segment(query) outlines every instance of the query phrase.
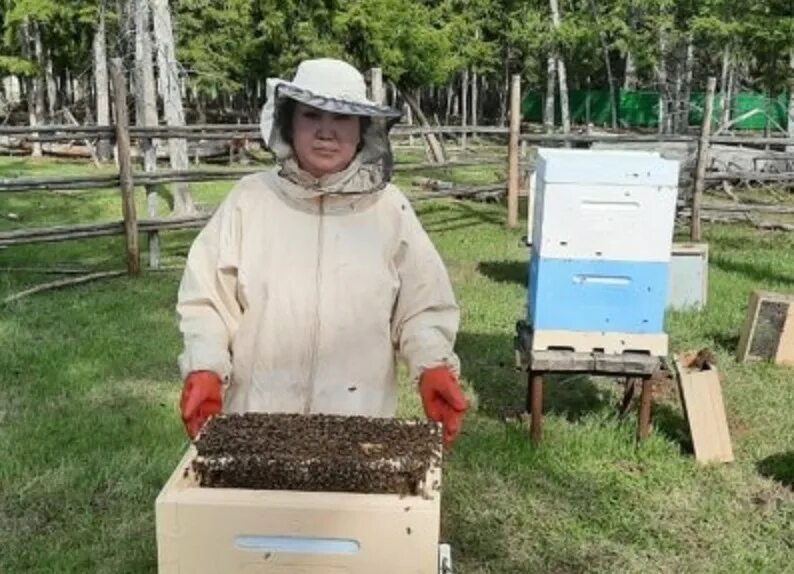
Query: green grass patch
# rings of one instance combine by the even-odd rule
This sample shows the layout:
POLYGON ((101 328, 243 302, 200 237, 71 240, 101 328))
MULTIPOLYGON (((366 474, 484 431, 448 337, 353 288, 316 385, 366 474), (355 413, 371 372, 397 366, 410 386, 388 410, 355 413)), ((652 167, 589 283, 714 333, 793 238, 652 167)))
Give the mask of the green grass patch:
MULTIPOLYGON (((547 383, 544 442, 533 448, 522 422, 503 421, 503 411, 523 405, 527 381, 513 369, 513 323, 525 314, 527 251, 519 242, 524 229, 506 230, 504 205, 445 200, 417 204, 417 210, 447 264, 463 314, 457 348, 463 364, 465 390, 474 404, 457 445, 445 462, 442 538, 452 544, 456 573, 597 572, 791 572, 794 547, 794 388, 791 370, 767 364, 736 364, 733 357, 750 290, 757 288, 794 292, 794 237, 737 226, 706 226, 711 252, 708 308, 701 313, 671 313, 666 320, 673 351, 711 346, 725 375, 723 386, 737 462, 721 466, 698 467, 689 451, 687 430, 675 392, 664 392, 655 403, 652 434, 641 447, 634 445, 635 417, 615 417, 619 388, 613 379, 557 376, 547 383)), ((180 271, 145 272, 138 280, 118 278, 32 296, 0 309, 0 572, 67 572, 136 573, 156 571, 154 500, 187 444, 176 407, 181 385, 175 360, 181 345, 174 308, 180 271)), ((52 277, 15 268, 76 266, 94 269, 123 267, 122 238, 105 238, 0 250, 0 297, 52 277)), ((117 191, 79 193, 79 199, 51 194, 0 195, 0 215, 17 209, 21 227, 119 218, 117 191)), ((163 233, 164 258, 169 264, 182 265, 195 231, 163 233)), ((231 183, 195 186, 196 200, 212 205, 221 199, 231 183)), ((29 171, 14 158, 0 162, 0 170, 23 172, 76 169, 73 165, 34 164, 29 171)), ((418 416, 421 411, 415 392, 403 384, 399 415, 418 416)), ((490 177, 476 170, 466 177, 490 177)))

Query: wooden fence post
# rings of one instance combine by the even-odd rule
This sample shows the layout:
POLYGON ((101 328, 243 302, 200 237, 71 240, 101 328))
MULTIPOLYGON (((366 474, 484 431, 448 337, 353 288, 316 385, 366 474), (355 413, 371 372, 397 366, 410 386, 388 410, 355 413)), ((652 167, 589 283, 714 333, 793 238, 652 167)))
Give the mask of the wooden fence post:
POLYGON ((510 115, 509 134, 508 157, 508 196, 507 200, 508 214, 508 227, 513 228, 517 226, 518 218, 519 169, 518 160, 520 123, 520 75, 514 74, 512 77, 512 83, 510 93, 510 115))
POLYGON ((701 225, 701 208, 702 196, 705 185, 705 174, 708 161, 709 142, 716 84, 716 77, 709 77, 708 82, 703 120, 699 142, 693 193, 692 194, 690 231, 690 240, 695 241, 701 241, 702 234, 701 225))
POLYGON ((111 75, 114 92, 114 99, 116 115, 115 120, 115 128, 118 151, 119 175, 126 242, 128 276, 137 277, 140 272, 140 259, 138 239, 138 229, 134 196, 134 188, 130 145, 129 122, 127 106, 127 91, 121 58, 114 58, 111 62, 111 75))

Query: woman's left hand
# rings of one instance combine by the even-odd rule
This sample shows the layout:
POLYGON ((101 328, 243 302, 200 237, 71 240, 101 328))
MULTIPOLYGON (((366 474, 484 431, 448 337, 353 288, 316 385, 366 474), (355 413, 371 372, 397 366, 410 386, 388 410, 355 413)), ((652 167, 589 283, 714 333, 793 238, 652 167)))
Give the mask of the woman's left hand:
POLYGON ((464 413, 468 409, 468 404, 461 390, 454 373, 448 368, 443 366, 425 370, 420 377, 419 390, 425 413, 429 419, 442 423, 443 427, 444 445, 449 448, 461 430, 464 413))

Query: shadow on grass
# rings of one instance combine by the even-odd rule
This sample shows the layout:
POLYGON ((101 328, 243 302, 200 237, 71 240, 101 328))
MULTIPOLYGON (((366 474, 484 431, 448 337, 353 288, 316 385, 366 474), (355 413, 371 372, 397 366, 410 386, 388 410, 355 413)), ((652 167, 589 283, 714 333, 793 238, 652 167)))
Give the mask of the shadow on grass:
POLYGON ((789 274, 781 273, 773 266, 769 264, 757 264, 748 262, 734 261, 720 257, 712 257, 712 261, 713 265, 722 270, 727 272, 740 274, 755 282, 762 283, 783 283, 794 284, 794 276, 789 274))
MULTIPOLYGON (((527 408, 528 374, 514 368, 513 338, 505 334, 477 334, 463 331, 459 334, 457 348, 465 378, 477 394, 479 414, 499 420, 525 412, 527 408)), ((605 413, 618 417, 620 396, 624 390, 617 377, 601 379, 615 385, 616 389, 610 388, 609 384, 597 384, 589 375, 565 374, 556 374, 544 376, 544 413, 561 416, 573 423, 593 413, 605 413)), ((688 423, 680 410, 657 392, 652 405, 651 423, 659 433, 678 446, 682 454, 690 455, 694 452, 688 423)), ((632 406, 623 417, 635 421, 638 415, 639 393, 638 387, 632 406)))
POLYGON ((651 421, 657 431, 671 441, 679 446, 682 454, 689 455, 693 454, 694 450, 689 427, 687 422, 681 413, 668 404, 654 401, 652 408, 651 421))
POLYGON ((523 286, 527 286, 529 265, 528 261, 483 261, 478 264, 477 269, 483 275, 499 283, 515 283, 523 286))
POLYGON ((777 481, 781 483, 786 487, 794 489, 794 450, 786 452, 778 453, 770 456, 762 460, 757 463, 757 469, 760 474, 766 477, 777 481))
POLYGON ((491 225, 503 223, 503 219, 497 211, 487 210, 465 201, 460 201, 453 204, 433 203, 421 203, 416 212, 423 218, 425 230, 430 233, 439 233, 479 226, 484 224, 491 225), (449 217, 443 218, 446 214, 449 217))
MULTIPOLYGON (((477 334, 463 331, 459 334, 456 348, 460 357, 465 377, 470 382, 478 397, 478 412, 489 417, 500 419, 507 413, 522 412, 526 406, 528 375, 514 368, 513 341, 512 336, 507 334, 477 334)), ((608 389, 599 387, 587 375, 549 375, 544 379, 544 412, 558 414, 571 421, 575 421, 590 413, 616 407, 613 396, 608 389)))
POLYGON ((613 395, 609 390, 595 385, 590 377, 586 375, 555 375, 544 377, 544 412, 558 414, 573 422, 578 420, 590 413, 607 410, 614 410, 616 405, 613 395))
MULTIPOLYGON (((737 235, 735 236, 721 236, 714 238, 708 238, 709 242, 714 244, 717 248, 736 253, 746 251, 753 251, 759 248, 756 241, 750 241, 746 235, 737 235)), ((683 240, 685 241, 689 239, 688 238, 683 240)))
POLYGON ((735 353, 739 343, 739 337, 738 333, 726 333, 722 331, 717 331, 710 334, 709 337, 714 343, 716 347, 723 349, 727 353, 731 354, 735 353))

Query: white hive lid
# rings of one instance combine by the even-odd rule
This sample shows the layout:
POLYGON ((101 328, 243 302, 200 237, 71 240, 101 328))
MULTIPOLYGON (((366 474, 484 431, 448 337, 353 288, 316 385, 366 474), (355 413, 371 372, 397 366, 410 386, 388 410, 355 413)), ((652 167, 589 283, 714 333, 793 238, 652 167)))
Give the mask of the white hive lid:
POLYGON ((570 184, 604 184, 654 186, 677 186, 678 182, 679 163, 674 160, 663 159, 658 152, 614 150, 579 150, 540 148, 538 152, 537 172, 539 182, 570 184))

